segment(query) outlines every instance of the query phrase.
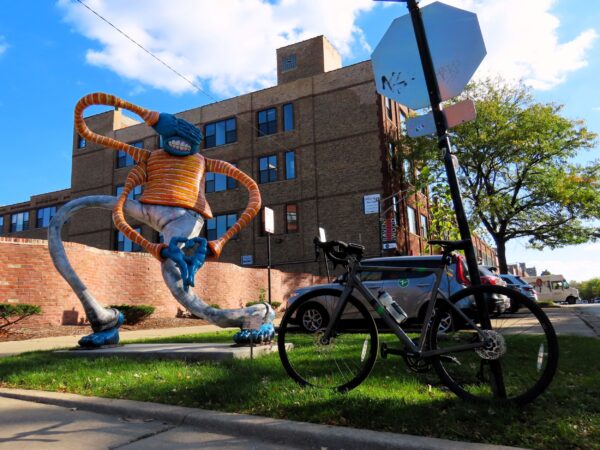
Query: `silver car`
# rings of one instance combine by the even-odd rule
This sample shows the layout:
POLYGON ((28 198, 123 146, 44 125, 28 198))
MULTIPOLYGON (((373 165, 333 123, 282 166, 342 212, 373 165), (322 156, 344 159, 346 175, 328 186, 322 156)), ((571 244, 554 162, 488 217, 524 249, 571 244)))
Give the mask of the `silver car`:
MULTIPOLYGON (((371 272, 365 271, 359 275, 364 283, 376 297, 381 289, 388 292, 393 298, 404 310, 408 317, 408 323, 422 323, 435 281, 435 275, 431 272, 423 271, 399 272, 371 272)), ((302 308, 294 319, 303 328, 311 332, 326 326, 334 310, 337 297, 327 296, 316 297, 302 308)), ((440 268, 441 255, 431 256, 405 256, 374 258, 361 261, 362 266, 440 268)), ((449 296, 466 287, 468 283, 467 279, 457 279, 456 272, 456 258, 454 260, 440 281, 440 289, 449 296)), ((297 289, 287 301, 287 308, 303 295, 320 288, 343 289, 341 282, 344 276, 340 276, 334 283, 309 286, 297 289)), ((464 299, 462 305, 457 305, 468 317, 474 317, 475 308, 473 300, 464 299)), ((443 326, 447 329, 458 326, 458 317, 448 313, 443 322, 443 326)), ((343 320, 352 320, 353 311, 349 309, 343 316, 343 320)), ((355 295, 364 302, 371 312, 372 309, 359 292, 355 291, 355 295)), ((504 307, 504 301, 501 305, 490 304, 490 310, 504 307)), ((467 274, 466 265, 461 261, 463 268, 462 273, 467 274)), ((379 315, 371 313, 375 318, 379 315)))

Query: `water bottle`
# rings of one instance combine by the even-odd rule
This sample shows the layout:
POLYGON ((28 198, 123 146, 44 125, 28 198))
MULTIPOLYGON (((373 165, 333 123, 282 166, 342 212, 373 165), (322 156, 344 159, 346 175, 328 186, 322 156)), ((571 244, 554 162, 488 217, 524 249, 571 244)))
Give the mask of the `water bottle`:
POLYGON ((381 303, 394 319, 399 325, 407 319, 407 315, 403 309, 394 301, 390 294, 383 290, 380 290, 378 294, 378 299, 381 303))

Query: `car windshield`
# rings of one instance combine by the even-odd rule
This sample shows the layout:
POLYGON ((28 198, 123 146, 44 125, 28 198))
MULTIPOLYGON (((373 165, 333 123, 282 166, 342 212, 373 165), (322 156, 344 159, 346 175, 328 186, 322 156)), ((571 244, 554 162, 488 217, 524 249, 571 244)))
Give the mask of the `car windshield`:
POLYGON ((513 284, 527 285, 529 284, 524 281, 519 277, 520 276, 503 274, 499 276, 508 283, 513 284))

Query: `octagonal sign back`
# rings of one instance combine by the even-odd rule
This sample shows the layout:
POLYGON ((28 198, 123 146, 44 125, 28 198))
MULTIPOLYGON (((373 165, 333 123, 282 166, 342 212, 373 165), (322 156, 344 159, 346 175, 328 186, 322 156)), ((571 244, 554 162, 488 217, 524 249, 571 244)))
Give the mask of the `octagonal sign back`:
MULTIPOLYGON (((437 78, 442 101, 447 100, 460 94, 486 55, 486 51, 476 14, 438 2, 436 2, 421 9, 424 25, 437 78)), ((410 15, 406 14, 394 20, 375 49, 372 54, 372 62, 377 92, 413 109, 419 109, 429 106, 430 102, 410 15)))

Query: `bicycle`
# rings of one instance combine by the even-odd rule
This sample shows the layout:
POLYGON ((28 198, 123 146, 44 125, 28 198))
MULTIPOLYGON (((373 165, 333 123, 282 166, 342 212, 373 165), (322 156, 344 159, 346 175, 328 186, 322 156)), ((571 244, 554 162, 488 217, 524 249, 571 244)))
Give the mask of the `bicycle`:
POLYGON ((315 237, 316 252, 321 249, 331 261, 345 267, 345 276, 340 279, 338 288, 318 288, 301 295, 284 314, 278 332, 278 351, 285 370, 300 385, 348 391, 358 386, 367 378, 374 366, 379 350, 382 356, 401 355, 410 369, 416 372, 425 372, 433 368, 444 385, 461 398, 468 400, 520 404, 531 402, 548 387, 556 371, 558 360, 558 344, 554 328, 546 315, 538 305, 517 291, 498 285, 480 285, 468 287, 448 296, 439 288, 441 279, 452 259, 452 252, 473 244, 469 240, 453 241, 428 241, 432 245, 439 245, 443 249, 439 268, 399 267, 361 265, 364 246, 338 241, 321 242, 315 237), (436 278, 418 340, 412 340, 402 328, 402 309, 395 303, 384 306, 382 296, 377 297, 361 282, 360 273, 367 272, 409 272, 413 271, 434 273, 436 278), (324 296, 336 306, 327 326, 310 331, 295 325, 297 313, 309 302, 324 296), (402 348, 391 348, 386 344, 379 345, 378 330, 372 315, 355 293, 359 294, 403 344, 402 348), (500 315, 490 320, 489 304, 493 294, 508 296, 512 304, 519 307, 517 312, 500 315), (449 311, 461 326, 448 330, 444 327, 449 311))

